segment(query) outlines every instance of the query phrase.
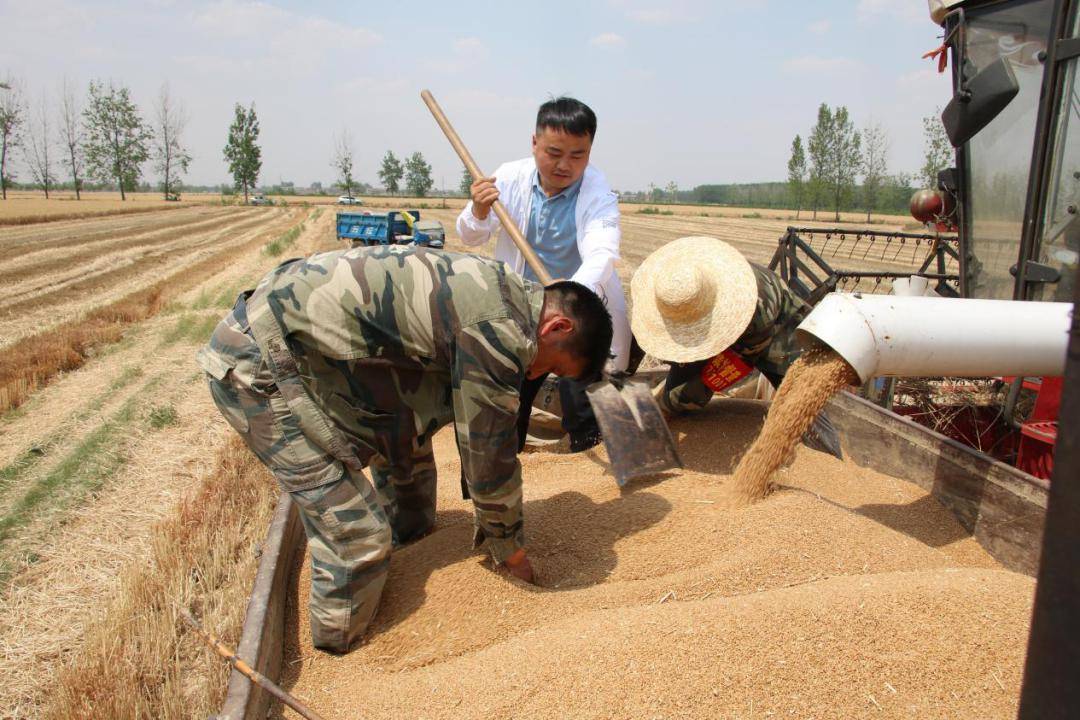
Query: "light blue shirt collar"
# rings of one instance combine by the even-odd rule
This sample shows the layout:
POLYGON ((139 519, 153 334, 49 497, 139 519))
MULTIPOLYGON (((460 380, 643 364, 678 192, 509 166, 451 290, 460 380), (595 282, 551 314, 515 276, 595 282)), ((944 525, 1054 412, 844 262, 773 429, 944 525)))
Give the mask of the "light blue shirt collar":
POLYGON ((571 195, 577 193, 583 181, 583 176, 569 186, 554 195, 548 196, 541 184, 538 170, 533 173, 533 185, 534 189, 539 191, 547 200, 553 200, 557 198, 571 195))

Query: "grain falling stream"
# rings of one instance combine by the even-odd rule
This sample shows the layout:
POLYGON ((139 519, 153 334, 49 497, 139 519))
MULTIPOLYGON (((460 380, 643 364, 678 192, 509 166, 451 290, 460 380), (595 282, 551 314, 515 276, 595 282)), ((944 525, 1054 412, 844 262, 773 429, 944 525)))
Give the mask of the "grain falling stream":
POLYGON ((762 499, 771 489, 771 479, 775 471, 781 466, 832 395, 847 385, 858 383, 858 375, 843 358, 828 348, 812 348, 804 353, 790 368, 775 396, 759 436, 740 460, 734 474, 735 495, 740 501, 749 503, 762 499))

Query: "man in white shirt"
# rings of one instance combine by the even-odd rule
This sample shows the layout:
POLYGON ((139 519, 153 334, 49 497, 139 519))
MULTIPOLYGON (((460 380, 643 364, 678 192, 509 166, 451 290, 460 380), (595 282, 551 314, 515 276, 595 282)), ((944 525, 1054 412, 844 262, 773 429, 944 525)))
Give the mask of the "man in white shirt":
MULTIPOLYGON (((608 369, 615 372, 627 370, 631 341, 624 294, 614 266, 619 258, 620 237, 618 200, 602 173, 588 162, 596 130, 596 116, 590 108, 574 98, 560 97, 543 104, 538 111, 531 157, 501 165, 492 177, 477 180, 471 187, 472 198, 457 219, 456 229, 466 245, 480 245, 497 235, 495 257, 529 279, 537 279, 490 208, 499 198, 553 277, 573 280, 593 290, 605 301, 613 321, 612 360, 608 369)), ((584 392, 587 382, 560 381, 564 428, 570 435, 572 451, 584 450, 599 442, 599 431, 584 392)), ((522 388, 519 432, 523 443, 530 405, 544 378, 522 388)))

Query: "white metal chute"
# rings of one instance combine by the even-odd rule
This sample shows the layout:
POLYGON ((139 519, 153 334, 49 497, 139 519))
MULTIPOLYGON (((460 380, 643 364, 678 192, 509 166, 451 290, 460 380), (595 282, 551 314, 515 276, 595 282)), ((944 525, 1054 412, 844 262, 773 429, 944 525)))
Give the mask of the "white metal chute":
POLYGON ((830 347, 852 365, 863 382, 878 376, 918 377, 931 376, 985 377, 1006 375, 1025 376, 1060 376, 1064 370, 1073 304, 931 297, 832 293, 824 297, 798 328, 800 335, 811 337, 830 347))

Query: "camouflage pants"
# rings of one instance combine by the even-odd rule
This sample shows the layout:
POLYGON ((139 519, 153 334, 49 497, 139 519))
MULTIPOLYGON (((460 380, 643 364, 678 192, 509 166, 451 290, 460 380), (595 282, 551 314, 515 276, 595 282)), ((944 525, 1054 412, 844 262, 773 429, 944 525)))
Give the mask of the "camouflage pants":
POLYGON ((391 478, 390 468, 376 455, 371 464, 374 485, 367 479, 359 462, 346 464, 329 454, 317 440, 307 436, 301 428, 310 425, 294 414, 275 385, 245 325, 242 311, 228 315, 215 331, 211 346, 220 348, 226 342, 232 351, 224 356, 238 359, 233 367, 220 367, 221 363, 200 361, 209 376, 210 393, 222 414, 290 495, 297 508, 306 533, 311 557, 310 626, 315 647, 344 653, 363 633, 376 612, 385 581, 392 546, 425 534, 435 522, 435 468, 430 442, 416 451, 414 473, 410 479, 391 478))

